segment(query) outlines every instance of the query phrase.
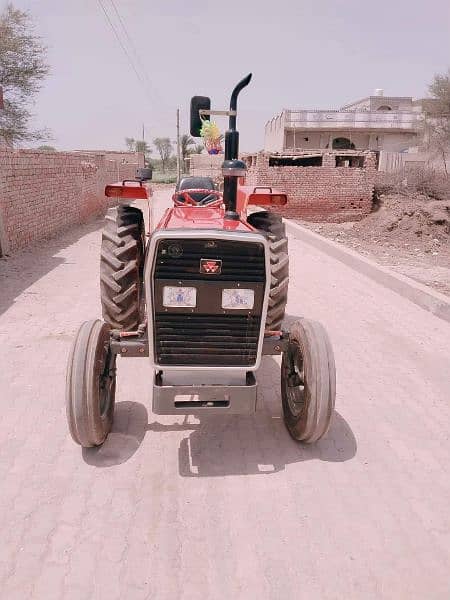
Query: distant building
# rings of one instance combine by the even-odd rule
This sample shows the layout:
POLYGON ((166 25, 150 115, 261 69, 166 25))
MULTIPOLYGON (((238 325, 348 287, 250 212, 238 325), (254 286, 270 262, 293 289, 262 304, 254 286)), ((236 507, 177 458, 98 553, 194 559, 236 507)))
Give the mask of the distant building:
POLYGON ((282 153, 309 150, 363 150, 405 152, 418 144, 418 127, 422 113, 422 105, 411 97, 383 96, 383 90, 377 89, 374 95, 347 104, 336 110, 285 109, 266 124, 264 151, 282 153))

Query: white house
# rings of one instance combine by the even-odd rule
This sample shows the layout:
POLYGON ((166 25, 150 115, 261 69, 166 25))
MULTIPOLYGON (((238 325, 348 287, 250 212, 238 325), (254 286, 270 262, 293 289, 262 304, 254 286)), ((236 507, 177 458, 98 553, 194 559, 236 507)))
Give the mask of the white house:
POLYGON ((282 153, 297 151, 330 149, 339 150, 347 149, 364 150, 382 150, 392 152, 405 152, 418 144, 418 126, 421 120, 422 111, 421 104, 413 101, 413 97, 388 97, 383 95, 383 90, 377 88, 375 95, 347 104, 336 110, 285 109, 265 124, 265 151, 282 153))

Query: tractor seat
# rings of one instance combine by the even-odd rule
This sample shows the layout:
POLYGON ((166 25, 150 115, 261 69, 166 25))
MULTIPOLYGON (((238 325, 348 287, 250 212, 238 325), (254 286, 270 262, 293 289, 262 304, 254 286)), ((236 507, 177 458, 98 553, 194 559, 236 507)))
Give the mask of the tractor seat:
MULTIPOLYGON (((176 191, 194 189, 202 189, 214 191, 216 190, 214 183, 212 179, 208 177, 199 177, 191 176, 182 178, 176 187, 176 191)), ((209 195, 206 193, 194 193, 190 196, 197 202, 201 202, 209 195)))

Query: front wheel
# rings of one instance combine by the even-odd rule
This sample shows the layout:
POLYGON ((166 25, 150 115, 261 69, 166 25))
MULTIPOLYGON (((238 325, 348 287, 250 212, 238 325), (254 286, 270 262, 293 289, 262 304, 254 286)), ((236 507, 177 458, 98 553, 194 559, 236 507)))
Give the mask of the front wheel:
POLYGON ((330 425, 335 403, 335 395, 336 381, 334 356, 329 338, 325 329, 320 323, 301 318, 291 326, 288 346, 282 357, 281 376, 281 391, 283 411, 285 423, 289 432, 294 439, 308 443, 316 442, 326 434, 330 425))
POLYGON ((70 432, 74 441, 84 447, 98 446, 103 443, 111 429, 113 420, 115 398, 116 376, 116 355, 111 353, 109 342, 110 326, 99 320, 84 322, 79 329, 73 343, 69 357, 67 368, 66 385, 66 413, 70 432))

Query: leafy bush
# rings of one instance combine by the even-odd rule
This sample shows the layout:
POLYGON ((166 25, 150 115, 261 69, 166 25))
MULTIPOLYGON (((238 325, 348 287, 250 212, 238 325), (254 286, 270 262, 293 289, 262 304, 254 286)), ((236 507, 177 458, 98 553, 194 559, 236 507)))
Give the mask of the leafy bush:
POLYGON ((155 183, 176 183, 177 179, 177 172, 173 170, 168 170, 164 172, 160 171, 153 171, 152 180, 155 183))

